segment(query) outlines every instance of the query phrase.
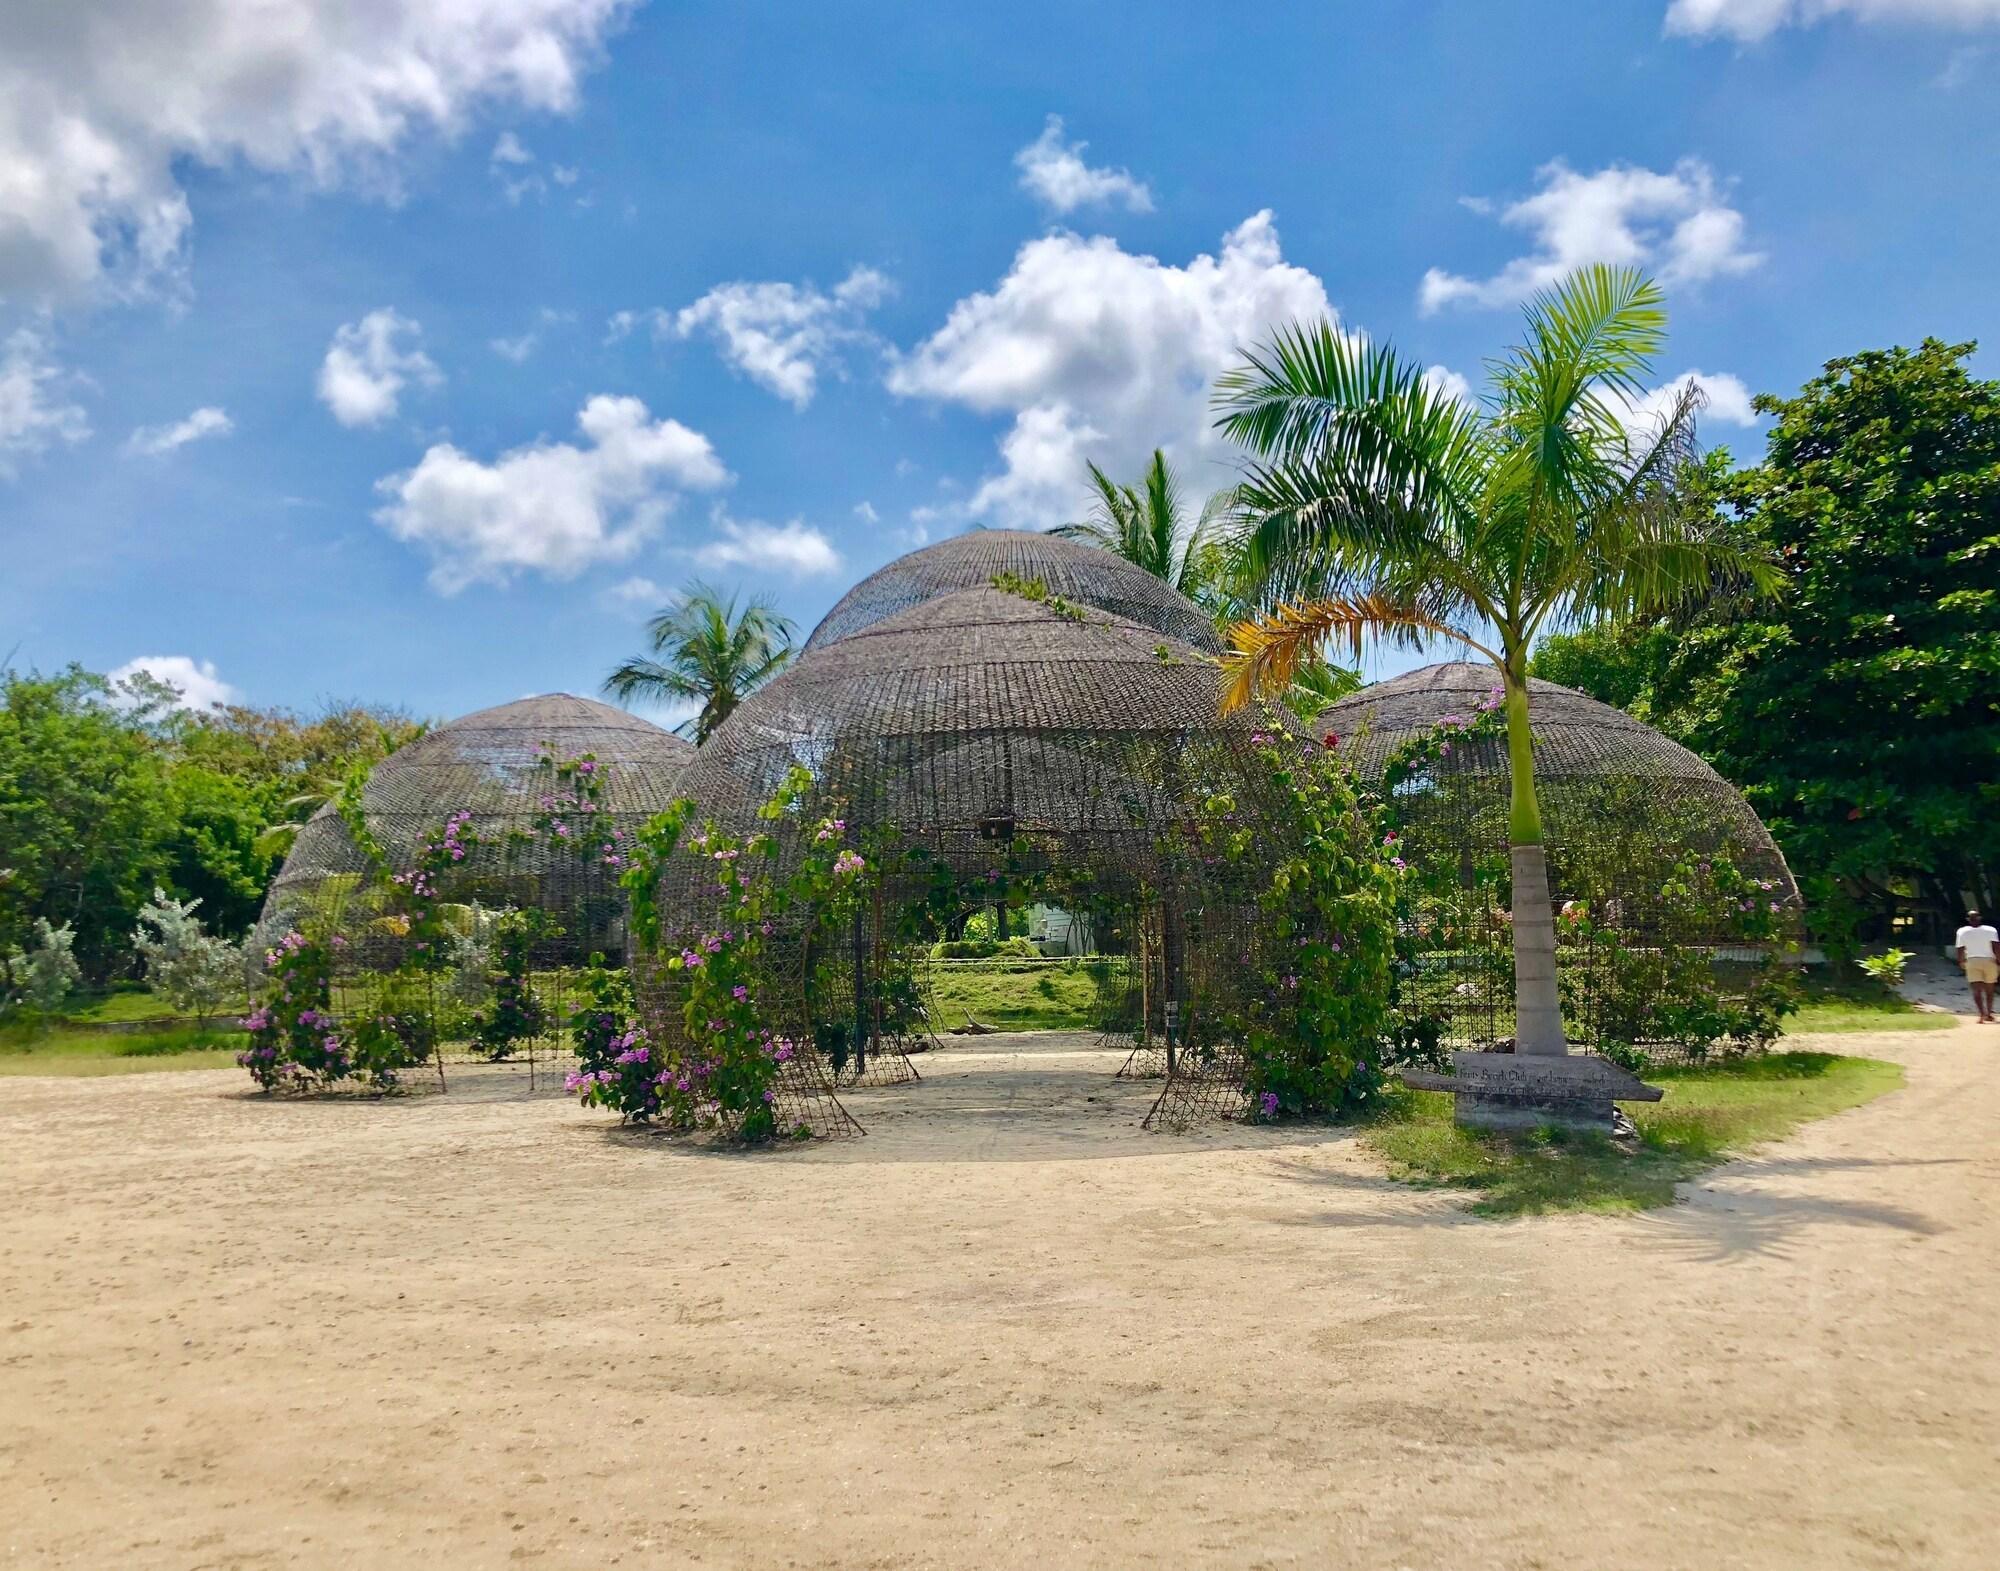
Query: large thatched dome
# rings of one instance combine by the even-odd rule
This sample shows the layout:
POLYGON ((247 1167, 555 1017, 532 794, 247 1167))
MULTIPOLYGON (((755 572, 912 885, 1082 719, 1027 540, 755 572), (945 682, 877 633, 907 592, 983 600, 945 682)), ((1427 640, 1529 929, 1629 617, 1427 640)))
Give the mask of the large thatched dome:
MULTIPOLYGON (((929 1031, 921 1012, 897 1007, 907 956, 928 953, 940 916, 1020 895, 1088 909, 1117 931, 1121 972, 1136 991, 1117 1006, 1159 1038, 1171 1006, 1199 1019, 1243 987, 1262 937, 1253 901, 1286 843, 1288 822, 1253 715, 1218 716, 1219 671, 1204 653, 1145 624, 1077 600, 1057 606, 985 585, 941 593, 893 611, 819 648, 744 701, 699 752, 680 786, 702 815, 732 834, 773 831, 781 866, 804 858, 828 819, 869 854, 877 895, 831 943, 807 910, 791 910, 763 940, 787 951, 778 973, 794 979, 765 1003, 789 1040, 817 1044, 828 1031, 862 1046, 853 1058, 797 1058, 778 1087, 780 1126, 829 1130, 847 1118, 825 1094, 825 1075, 901 1074, 898 1042, 929 1031), (1199 843, 1196 819, 1223 800, 1234 821, 1256 825, 1255 856, 1225 859, 1199 843), (768 821, 757 813, 799 767, 811 777, 798 809, 768 821)), ((635 986, 649 1034, 670 1051, 688 1051, 682 983, 670 958, 730 922, 732 891, 719 880, 705 840, 695 839, 668 861, 657 890, 667 966, 635 964, 635 986)), ((1232 1047, 1183 1065, 1172 1117, 1242 1096, 1232 1047)))
MULTIPOLYGON (((456 812, 469 812, 480 843, 440 891, 449 900, 534 906, 565 913, 576 945, 623 936, 617 920, 616 869, 531 834, 552 782, 542 755, 562 760, 593 756, 602 772, 599 818, 604 828, 630 833, 669 804, 694 747, 656 725, 605 703, 554 693, 479 711, 433 729, 377 765, 362 794, 365 819, 394 872, 407 869, 420 844, 456 812)), ((368 866, 341 816, 329 805, 305 825, 272 887, 257 931, 260 941, 272 942, 332 896, 343 899, 368 866)))
POLYGON ((883 617, 815 651, 746 700, 698 754, 681 787, 701 808, 737 822, 767 799, 794 764, 803 764, 851 823, 891 825, 951 842, 989 838, 1001 819, 1062 836, 1127 841, 1142 854, 1179 778, 1199 771, 1208 745, 1238 746, 1255 728, 1254 717, 1217 718, 1217 669, 1198 650, 1128 618, 1092 608, 1068 614, 989 586, 936 595, 883 617))
POLYGON ((820 650, 908 608, 961 590, 991 587, 995 575, 1010 574, 1024 580, 1041 579, 1051 594, 1076 604, 1096 607, 1201 650, 1216 652, 1221 648, 1211 619, 1189 599, 1138 566, 1101 549, 1040 532, 975 530, 932 544, 890 562, 854 586, 821 621, 803 647, 809 652, 820 650))

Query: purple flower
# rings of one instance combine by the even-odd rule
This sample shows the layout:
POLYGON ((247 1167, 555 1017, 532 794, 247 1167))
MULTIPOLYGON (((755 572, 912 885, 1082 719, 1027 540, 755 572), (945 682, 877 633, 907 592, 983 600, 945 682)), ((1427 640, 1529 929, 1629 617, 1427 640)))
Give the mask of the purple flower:
POLYGON ((1274 1092, 1266 1091, 1259 1096, 1260 1111, 1263 1117, 1268 1118, 1275 1117, 1279 1109, 1280 1099, 1274 1092))

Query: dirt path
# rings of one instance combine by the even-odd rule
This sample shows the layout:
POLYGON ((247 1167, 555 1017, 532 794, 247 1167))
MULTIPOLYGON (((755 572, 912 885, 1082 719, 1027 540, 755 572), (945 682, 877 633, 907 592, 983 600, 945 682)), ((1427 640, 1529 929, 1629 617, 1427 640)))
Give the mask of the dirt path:
POLYGON ((1153 1088, 1110 1081, 1116 1059, 1037 1039, 989 1038, 927 1059, 923 1087, 854 1094, 869 1138, 771 1156, 709 1155, 625 1132, 558 1099, 471 1093, 392 1104, 255 1102, 229 1072, 0 1082, 0 1173, 10 1207, 0 1257, 0 1565, 141 1566, 1191 1567, 1989 1567, 2000 1504, 2000 1027, 1838 1039, 1840 1047, 1907 1062, 1910 1087, 1718 1174, 1679 1207, 1633 1219, 1469 1220, 1445 1197, 1387 1185, 1348 1137, 1232 1129, 1176 1140, 1135 1128, 1153 1088))

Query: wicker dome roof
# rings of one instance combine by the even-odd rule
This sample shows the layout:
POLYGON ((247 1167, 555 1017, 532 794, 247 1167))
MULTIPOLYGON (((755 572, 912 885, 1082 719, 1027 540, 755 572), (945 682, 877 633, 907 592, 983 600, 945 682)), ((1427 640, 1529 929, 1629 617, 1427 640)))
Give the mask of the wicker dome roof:
MULTIPOLYGON (((509 829, 526 830, 535 819, 548 782, 538 765, 545 748, 562 760, 592 754, 604 769, 600 813, 610 826, 630 830, 668 806, 694 749, 691 744, 644 719, 601 702, 552 693, 481 710, 432 729, 376 765, 363 792, 363 813, 394 869, 409 867, 418 845, 456 811, 469 810, 483 843, 465 865, 465 883, 492 871, 509 829)), ((268 895, 257 931, 266 943, 291 926, 315 889, 330 875, 363 873, 368 865, 338 812, 329 804, 302 828, 268 895)), ((576 858, 535 846, 510 851, 508 874, 569 885, 579 882, 576 858)), ((594 886, 612 881, 594 874, 585 881, 594 886)))
POLYGON ((606 771, 602 800, 605 811, 655 813, 672 801, 675 781, 695 752, 693 745, 643 718, 602 702, 560 693, 526 698, 469 714, 433 729, 384 760, 370 775, 363 802, 372 823, 380 814, 392 830, 405 818, 419 819, 418 833, 433 827, 451 812, 467 808, 475 814, 534 814, 538 789, 537 762, 546 745, 560 759, 592 754, 606 771))
MULTIPOLYGON (((1622 710, 1559 684, 1530 679, 1530 710, 1536 780, 1552 842, 1614 842, 1623 825, 1593 821, 1616 788, 1626 813, 1642 813, 1654 825, 1672 824, 1696 848, 1727 848, 1750 868, 1780 882, 1793 900, 1797 891, 1775 842, 1742 794, 1694 753, 1622 710)), ((1499 692, 1499 679, 1490 664, 1453 662, 1429 666, 1364 689, 1325 710, 1320 721, 1344 738, 1340 752, 1364 779, 1378 779, 1388 755, 1402 743, 1453 715, 1470 717, 1475 705, 1499 692)), ((1509 774, 1504 739, 1458 745, 1418 783, 1462 791, 1487 782, 1504 802, 1509 774)))
POLYGON ((821 650, 910 607, 961 590, 990 587, 996 574, 1010 573, 1026 580, 1041 579, 1052 594, 1074 603, 1096 607, 1201 650, 1220 651, 1212 620, 1191 600, 1145 570, 1109 552, 1049 534, 1029 531, 974 530, 932 544, 888 563, 850 589, 816 627, 803 648, 809 652, 821 650))
POLYGON ((1200 651, 1123 617, 1092 609, 1078 617, 984 586, 943 594, 896 612, 819 650, 746 699, 699 753, 680 786, 704 810, 733 822, 771 797, 790 767, 802 763, 834 791, 856 823, 895 823, 906 830, 973 830, 996 814, 1059 833, 1132 833, 1161 803, 1157 770, 1139 765, 1134 749, 1168 757, 1198 737, 1248 738, 1253 718, 1218 719, 1216 667, 1200 651))
MULTIPOLYGON (((1578 691, 1539 679, 1530 679, 1530 708, 1538 774, 1546 768, 1561 774, 1639 774, 1681 777, 1726 785, 1706 762, 1629 714, 1578 691)), ((1324 715, 1332 729, 1353 741, 1341 750, 1364 775, 1374 773, 1391 750, 1450 715, 1470 716, 1476 705, 1500 694, 1500 679, 1490 664, 1451 661, 1426 667, 1362 689, 1330 707, 1324 715)))

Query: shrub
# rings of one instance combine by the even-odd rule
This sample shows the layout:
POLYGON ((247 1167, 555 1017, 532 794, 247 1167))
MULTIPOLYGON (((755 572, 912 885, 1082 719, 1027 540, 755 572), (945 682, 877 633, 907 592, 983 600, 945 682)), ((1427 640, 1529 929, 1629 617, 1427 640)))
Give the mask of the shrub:
POLYGON ((0 966, 0 970, 21 1002, 36 1018, 38 1025, 43 1024, 59 1010, 64 1000, 81 980, 81 970, 73 954, 74 932, 71 925, 53 926, 43 917, 35 922, 35 944, 28 950, 17 949, 0 966))
POLYGON ((1032 940, 1022 936, 1014 936, 1004 940, 973 938, 940 941, 931 947, 932 958, 942 959, 984 959, 1000 957, 1031 959, 1044 958, 1041 950, 1032 940))
POLYGON ((200 900, 176 901, 156 886, 152 902, 140 910, 132 942, 145 961, 148 980, 176 1009, 203 1019, 219 1012, 227 1002, 243 998, 245 961, 240 947, 205 931, 194 913, 200 900))
POLYGON ((1913 957, 1913 952, 1897 948, 1891 948, 1882 954, 1861 958, 1857 962, 1862 971, 1875 980, 1889 987, 1899 986, 1904 980, 1907 963, 1913 957))

